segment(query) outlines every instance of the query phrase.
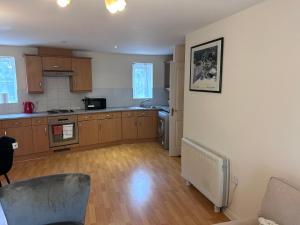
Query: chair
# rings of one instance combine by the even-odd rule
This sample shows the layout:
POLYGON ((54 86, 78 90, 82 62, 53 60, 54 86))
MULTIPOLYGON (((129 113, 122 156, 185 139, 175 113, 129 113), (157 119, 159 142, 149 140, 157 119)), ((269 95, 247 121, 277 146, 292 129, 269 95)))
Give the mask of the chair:
POLYGON ((63 225, 83 225, 84 223, 87 203, 90 190, 90 178, 88 175, 80 174, 60 174, 58 175, 46 176, 18 182, 0 188, 0 201, 3 213, 6 217, 1 219, 1 207, 0 210, 0 224, 6 224, 4 220, 6 219, 8 225, 48 225, 52 224, 63 225))
MULTIPOLYGON (((10 170, 12 168, 13 162, 13 158, 14 150, 12 144, 16 142, 16 140, 12 138, 4 136, 2 137, 0 137, 0 176, 4 175, 8 184, 10 183, 10 181, 7 175, 7 174, 10 170)), ((0 188, 2 185, 0 180, 0 182, 0 188)))
MULTIPOLYGON (((265 196, 264 197, 261 207, 261 209, 258 216, 271 220, 281 225, 295 225, 300 223, 300 189, 294 187, 281 179, 274 177, 270 179, 265 196)), ((258 218, 254 218, 252 219, 235 221, 223 223, 217 225, 258 225, 258 218)))

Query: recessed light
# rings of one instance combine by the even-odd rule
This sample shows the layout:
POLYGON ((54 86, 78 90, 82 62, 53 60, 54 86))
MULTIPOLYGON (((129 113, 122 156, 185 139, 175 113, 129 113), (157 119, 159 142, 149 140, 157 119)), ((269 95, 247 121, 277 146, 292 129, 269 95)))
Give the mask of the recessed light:
POLYGON ((71 2, 71 0, 57 0, 57 4, 61 7, 63 8, 68 6, 71 2))
POLYGON ((116 49, 119 47, 116 45, 113 47, 116 49))

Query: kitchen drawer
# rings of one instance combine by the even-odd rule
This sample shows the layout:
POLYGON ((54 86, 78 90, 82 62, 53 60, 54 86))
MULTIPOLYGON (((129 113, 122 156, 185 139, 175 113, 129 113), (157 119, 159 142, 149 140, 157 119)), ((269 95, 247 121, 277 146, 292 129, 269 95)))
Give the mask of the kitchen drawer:
POLYGON ((136 116, 140 117, 149 116, 156 116, 157 115, 157 111, 136 111, 136 116))
POLYGON ((103 119, 101 120, 106 119, 121 118, 122 115, 121 112, 107 112, 109 113, 104 113, 98 114, 98 119, 103 119))
POLYGON ((55 122, 53 123, 57 122, 58 119, 62 120, 66 120, 73 121, 77 122, 77 115, 61 115, 63 116, 48 117, 48 123, 52 123, 55 122))
POLYGON ((42 58, 43 70, 58 71, 71 71, 72 69, 72 62, 71 58, 57 57, 44 57, 42 58))
POLYGON ((97 120, 98 118, 98 114, 85 114, 81 115, 78 115, 78 121, 82 121, 93 120, 97 120))
POLYGON ((0 130, 2 127, 2 121, 0 121, 0 130))
POLYGON ((124 111, 126 112, 122 112, 122 118, 135 117, 136 116, 136 112, 134 111, 124 111))
POLYGON ((41 117, 39 118, 32 118, 32 124, 33 126, 40 125, 44 125, 48 124, 48 118, 46 117, 41 117))
POLYGON ((15 119, 11 120, 6 120, 2 122, 2 127, 5 128, 23 127, 24 127, 33 125, 32 124, 32 120, 30 119, 15 119))

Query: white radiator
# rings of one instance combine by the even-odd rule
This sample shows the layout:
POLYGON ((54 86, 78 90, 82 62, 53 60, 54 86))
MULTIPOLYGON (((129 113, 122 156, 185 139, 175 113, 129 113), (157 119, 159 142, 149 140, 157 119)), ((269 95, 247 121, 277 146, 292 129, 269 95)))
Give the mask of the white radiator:
POLYGON ((200 144, 187 138, 182 138, 182 153, 181 157, 182 165, 182 176, 189 182, 194 186, 212 202, 215 206, 215 211, 220 211, 220 209, 227 206, 228 201, 229 179, 229 160, 210 150, 204 147, 200 144))

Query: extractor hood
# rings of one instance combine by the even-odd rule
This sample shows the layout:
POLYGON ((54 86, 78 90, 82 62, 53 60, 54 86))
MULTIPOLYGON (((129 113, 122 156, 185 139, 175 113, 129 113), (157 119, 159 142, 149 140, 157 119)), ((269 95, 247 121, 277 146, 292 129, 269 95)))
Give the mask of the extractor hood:
POLYGON ((44 76, 53 77, 69 77, 74 75, 74 71, 63 71, 47 70, 43 70, 43 74, 44 76))

